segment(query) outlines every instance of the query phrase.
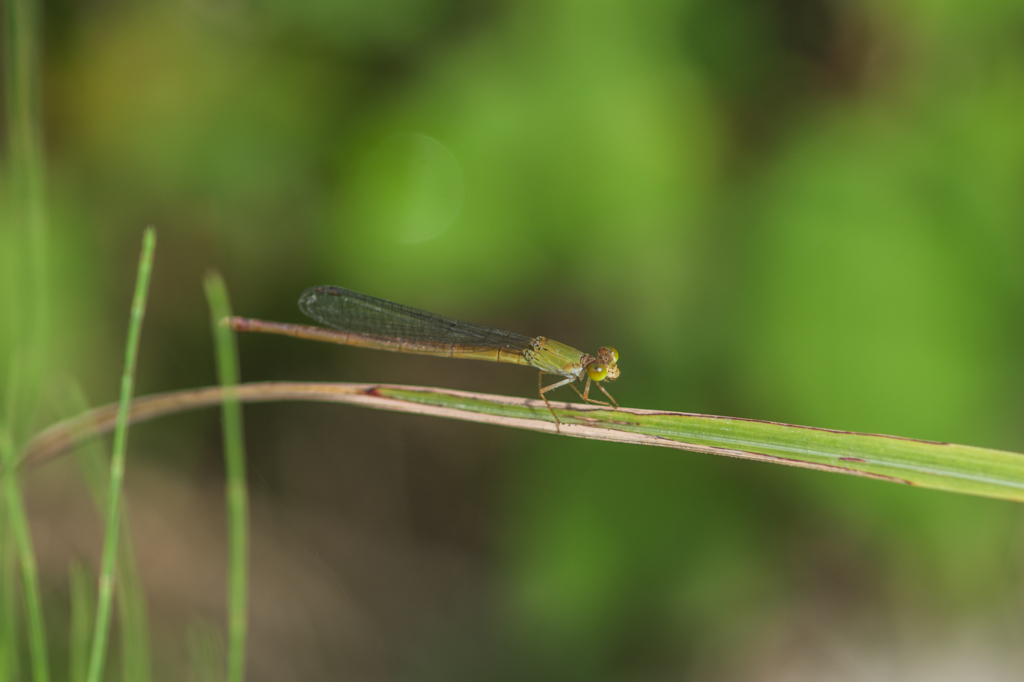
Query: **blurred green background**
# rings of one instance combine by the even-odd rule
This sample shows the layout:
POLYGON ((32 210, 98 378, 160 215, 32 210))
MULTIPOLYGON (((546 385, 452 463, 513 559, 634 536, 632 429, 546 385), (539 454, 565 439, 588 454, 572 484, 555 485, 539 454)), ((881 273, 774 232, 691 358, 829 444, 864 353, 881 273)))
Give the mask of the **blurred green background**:
MULTIPOLYGON (((139 366, 139 394, 215 382, 201 275, 210 267, 224 272, 238 314, 303 323, 294 302, 308 285, 334 284, 462 319, 550 337, 591 352, 606 344, 620 350, 622 377, 609 388, 623 406, 731 415, 1024 451, 1024 40, 1024 6, 1015 1, 691 0, 683 2, 392 0, 207 0, 97 3, 54 0, 45 5, 43 95, 50 216, 50 277, 55 327, 51 398, 73 377, 95 404, 115 400, 141 228, 155 224, 160 241, 139 366)), ((1024 515, 1017 505, 688 453, 614 445, 335 406, 293 404, 246 407, 253 521, 250 680, 853 680, 1018 679, 1024 633, 1024 515)), ((225 547, 218 415, 212 411, 149 423, 132 431, 127 493, 152 620, 157 679, 181 679, 190 622, 223 620, 225 547)), ((399 382, 534 396, 537 378, 531 371, 251 336, 240 338, 243 378, 399 382)), ((28 476, 28 500, 43 573, 51 639, 61 641, 69 559, 98 557, 101 530, 70 458, 28 476)), ((9 254, 3 305, 13 311, 28 294, 9 254)))

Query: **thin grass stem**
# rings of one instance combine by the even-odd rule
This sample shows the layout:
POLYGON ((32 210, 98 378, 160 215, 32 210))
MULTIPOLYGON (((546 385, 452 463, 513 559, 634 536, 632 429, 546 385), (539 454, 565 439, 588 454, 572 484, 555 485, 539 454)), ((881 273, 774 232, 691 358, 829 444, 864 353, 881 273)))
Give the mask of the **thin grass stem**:
POLYGON ((126 456, 128 432, 136 366, 156 242, 156 234, 154 228, 147 228, 144 235, 131 311, 115 430, 113 453, 111 460, 107 510, 107 522, 98 586, 96 618, 87 677, 87 682, 99 682, 103 672, 108 645, 111 609, 117 557, 120 522, 120 512, 126 456))
MULTIPOLYGON (((8 521, 20 565, 27 625, 27 632, 33 681, 46 682, 50 679, 45 629, 39 590, 37 565, 19 484, 17 472, 13 467, 5 466, 2 476, 8 521)), ((0 460, 12 465, 16 459, 12 438, 8 428, 0 427, 0 460)))
MULTIPOLYGON (((132 537, 130 517, 127 507, 122 507, 121 524, 115 587, 115 597, 117 601, 122 634, 121 651, 123 678, 135 682, 148 682, 151 678, 150 641, 146 599, 138 569, 132 537)), ((97 511, 104 524, 107 520, 108 480, 110 466, 109 457, 99 441, 80 442, 76 450, 76 460, 97 511)), ((70 401, 77 412, 88 410, 88 404, 80 388, 72 386, 70 401)), ((84 681, 88 656, 88 640, 81 658, 81 674, 78 679, 84 681)), ((84 624, 86 638, 90 639, 91 617, 84 624)), ((73 639, 72 646, 78 646, 73 639)))
POLYGON ((94 599, 91 572, 85 564, 76 561, 71 564, 69 574, 70 606, 70 630, 68 676, 70 682, 84 682, 86 677, 92 624, 94 599))
POLYGON ((216 351, 218 380, 223 390, 222 425, 226 471, 227 522, 229 545, 228 587, 228 627, 227 682, 242 682, 244 677, 248 612, 247 592, 248 588, 248 498, 246 480, 242 411, 237 391, 239 372, 236 343, 233 331, 219 321, 232 316, 226 286, 218 273, 209 273, 204 283, 210 310, 216 351))
POLYGON ((6 504, 0 504, 0 682, 7 682, 20 679, 18 655, 19 647, 18 608, 17 552, 12 539, 6 504))

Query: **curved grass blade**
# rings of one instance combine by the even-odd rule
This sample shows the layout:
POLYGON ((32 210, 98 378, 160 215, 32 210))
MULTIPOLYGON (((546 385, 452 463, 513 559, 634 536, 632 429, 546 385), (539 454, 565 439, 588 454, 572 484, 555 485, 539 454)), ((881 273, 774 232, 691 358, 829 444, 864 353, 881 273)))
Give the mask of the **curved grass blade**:
MULTIPOLYGON (((868 477, 927 488, 1024 502, 1024 454, 970 446, 718 416, 551 402, 563 424, 562 435, 679 449, 868 477)), ((244 402, 297 401, 335 402, 555 433, 556 427, 543 401, 434 388, 372 384, 265 382, 238 385, 238 398, 244 402)), ((60 453, 75 441, 109 431, 114 407, 109 405, 60 423, 39 434, 28 447, 25 464, 38 464, 60 453)), ((218 404, 223 396, 219 386, 140 397, 134 402, 132 414, 135 421, 218 404)))

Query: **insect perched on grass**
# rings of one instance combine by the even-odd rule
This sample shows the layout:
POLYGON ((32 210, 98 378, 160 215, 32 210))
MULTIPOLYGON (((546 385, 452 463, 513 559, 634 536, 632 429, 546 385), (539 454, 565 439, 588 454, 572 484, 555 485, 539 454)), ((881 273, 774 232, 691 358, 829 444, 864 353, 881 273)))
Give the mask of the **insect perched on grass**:
POLYGON ((619 406, 600 382, 616 379, 620 375, 617 350, 604 346, 593 356, 544 337, 529 337, 483 325, 458 321, 335 286, 318 286, 307 289, 299 299, 299 308, 308 316, 332 329, 238 317, 230 317, 230 326, 236 331, 266 332, 364 347, 409 353, 484 360, 531 366, 539 371, 539 393, 552 415, 559 431, 561 424, 545 394, 567 384, 587 403, 610 404, 589 396, 592 382, 606 395, 613 405, 619 406), (562 377, 560 381, 543 386, 544 374, 562 377), (584 380, 585 384, 582 394, 573 382, 584 380))

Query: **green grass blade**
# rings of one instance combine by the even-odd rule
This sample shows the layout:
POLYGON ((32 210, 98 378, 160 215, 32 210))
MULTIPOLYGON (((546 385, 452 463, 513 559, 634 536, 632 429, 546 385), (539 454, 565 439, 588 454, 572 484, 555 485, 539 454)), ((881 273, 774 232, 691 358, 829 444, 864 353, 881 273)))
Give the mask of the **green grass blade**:
POLYGON ((6 52, 5 67, 7 130, 10 201, 9 212, 18 235, 27 239, 25 253, 11 262, 11 266, 22 268, 22 258, 27 266, 27 281, 17 282, 29 287, 26 299, 27 314, 16 328, 13 333, 19 337, 18 345, 25 350, 26 379, 20 395, 21 417, 17 422, 8 421, 7 428, 16 447, 22 443, 34 412, 47 356, 49 317, 47 249, 47 224, 45 200, 45 169, 40 111, 40 63, 38 6, 33 0, 9 0, 6 4, 6 52))
MULTIPOLYGON (((1020 501, 1024 501, 1024 455, 1005 451, 883 435, 865 434, 747 419, 685 413, 601 407, 575 404, 562 406, 558 416, 568 423, 567 435, 613 441, 660 446, 868 477, 947 491, 1020 501)), ((401 387, 383 387, 376 392, 382 397, 419 404, 436 410, 469 410, 483 414, 499 414, 503 419, 536 420, 536 407, 483 400, 401 387)))
MULTIPOLYGON (((946 491, 1024 502, 1024 454, 970 446, 707 415, 551 402, 563 423, 562 434, 568 436, 658 446, 863 476, 946 491)), ((335 402, 555 433, 555 425, 543 401, 434 388, 371 384, 336 384, 301 382, 264 382, 238 385, 238 397, 244 402, 299 401, 335 402)), ((27 450, 25 462, 40 463, 70 447, 74 441, 110 431, 114 406, 105 406, 48 428, 34 439, 27 450)), ((140 420, 219 404, 223 391, 217 386, 142 397, 133 404, 133 419, 140 420)))
MULTIPOLYGON (((146 682, 151 679, 150 642, 146 599, 138 569, 133 543, 128 507, 123 507, 121 514, 121 523, 116 574, 115 590, 121 626, 121 636, 122 678, 134 682, 146 682)), ((109 457, 97 440, 81 444, 76 450, 76 460, 99 515, 103 522, 107 520, 108 477, 110 469, 109 457)), ((88 409, 85 397, 79 387, 73 385, 69 402, 76 413, 88 409)), ((82 673, 80 679, 84 680, 88 649, 85 649, 86 657, 82 658, 82 673)), ((74 661, 75 651, 72 647, 72 657, 74 661)), ((86 623, 86 635, 90 632, 86 623)), ((76 631, 73 622, 72 633, 76 631)), ((76 646, 74 639, 71 647, 76 646)))
POLYGON ((121 521, 121 539, 119 543, 117 563, 117 578, 115 589, 121 626, 121 641, 122 677, 126 682, 148 682, 151 678, 151 668, 148 611, 141 578, 135 558, 134 544, 131 537, 129 519, 122 508, 121 521))
POLYGON ((115 589, 121 626, 121 640, 122 678, 127 682, 148 682, 151 678, 150 646, 148 620, 148 612, 141 578, 138 569, 128 521, 122 509, 121 540, 119 546, 117 564, 117 579, 115 589))
POLYGON ((4 256, 4 267, 10 269, 8 282, 16 285, 14 290, 28 286, 28 295, 21 303, 28 315, 5 320, 4 334, 10 334, 15 355, 25 355, 26 380, 18 382, 22 362, 18 362, 7 387, 4 422, 0 427, 0 476, 4 510, 0 532, 0 555, 3 584, 0 630, 0 679, 18 679, 17 595, 14 562, 20 565, 33 680, 49 680, 49 666, 34 551, 14 464, 18 445, 26 437, 36 406, 47 355, 48 295, 43 148, 40 111, 39 27, 37 5, 33 0, 9 0, 5 5, 5 85, 7 161, 4 224, 14 239, 27 239, 27 251, 14 247, 4 256), (23 261, 27 261, 28 277, 18 277, 23 261))
MULTIPOLYGON (((17 587, 17 555, 11 535, 6 504, 0 504, 0 682, 7 682, 20 679, 18 655, 19 647, 17 608, 19 602, 17 587)), ((0 496, 4 495, 0 488, 0 496)))
MULTIPOLYGON (((17 571, 18 557, 8 510, 11 502, 4 492, 6 485, 6 481, 0 487, 0 682, 19 679, 19 647, 17 571)), ((20 363, 15 358, 7 379, 5 407, 6 423, 14 423, 15 416, 16 397, 20 363)), ((7 478, 14 477, 3 473, 10 468, 3 461, 11 449, 0 452, 0 477, 7 478)), ((7 443, 8 437, 5 425, 0 424, 0 433, 7 443)))
POLYGON ((216 350, 218 378, 223 389, 222 424, 226 469, 226 491, 228 515, 229 556, 228 579, 228 633, 227 682, 242 682, 244 675, 247 627, 248 551, 248 501, 245 472, 245 460, 241 406, 235 388, 239 382, 239 369, 234 333, 230 328, 219 322, 231 315, 228 293, 222 279, 217 273, 209 273, 204 282, 210 310, 216 350))
POLYGON ((93 614, 92 604, 94 599, 91 573, 86 565, 78 561, 73 561, 70 567, 69 576, 70 604, 69 670, 68 679, 72 682, 84 682, 86 678, 93 614))
POLYGON ((204 619, 199 619, 189 624, 186 635, 186 645, 191 679, 197 682, 219 682, 223 679, 224 661, 224 644, 219 629, 204 619))
POLYGON ((108 494, 106 531, 99 580, 97 610, 87 678, 88 682, 99 682, 104 666, 109 634, 111 606, 120 524, 120 510, 135 370, 156 241, 155 229, 147 227, 144 236, 128 331, 124 367, 117 413, 113 452, 111 461, 108 494))
POLYGON ((11 433, 5 428, 0 426, 0 459, 8 465, 4 467, 3 489, 9 526, 21 568, 21 575, 27 623, 27 631, 33 680, 37 682, 49 682, 49 667, 41 601, 39 591, 37 566, 16 470, 11 465, 16 459, 11 433))

